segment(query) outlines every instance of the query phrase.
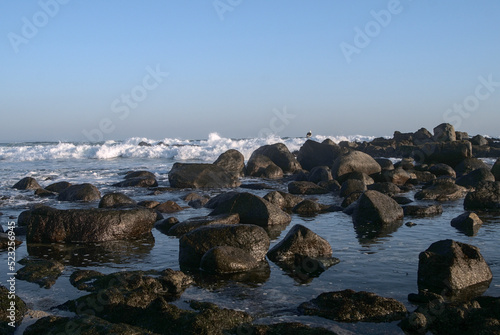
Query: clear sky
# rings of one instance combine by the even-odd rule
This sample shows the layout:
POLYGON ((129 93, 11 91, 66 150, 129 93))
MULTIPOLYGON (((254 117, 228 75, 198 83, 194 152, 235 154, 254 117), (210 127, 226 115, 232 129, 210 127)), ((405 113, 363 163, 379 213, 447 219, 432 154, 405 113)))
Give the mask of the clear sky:
POLYGON ((214 131, 225 137, 253 137, 273 132, 281 136, 302 136, 309 130, 321 135, 392 135, 394 130, 415 131, 421 127, 431 128, 443 122, 451 122, 458 130, 500 136, 500 1, 427 0, 355 1, 325 0, 215 0, 195 1, 51 0, 29 1, 5 0, 0 2, 0 70, 1 100, 0 141, 118 139, 138 136, 159 139, 170 137, 202 139, 214 131))

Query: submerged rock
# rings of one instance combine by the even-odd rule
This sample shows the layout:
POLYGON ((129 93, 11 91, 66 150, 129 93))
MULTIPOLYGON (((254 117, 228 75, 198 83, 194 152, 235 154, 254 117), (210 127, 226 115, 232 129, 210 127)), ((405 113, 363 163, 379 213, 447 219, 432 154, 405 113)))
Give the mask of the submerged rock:
POLYGON ((60 262, 49 260, 35 260, 23 259, 18 263, 25 266, 17 271, 17 279, 24 280, 38 284, 39 286, 47 289, 54 285, 57 279, 62 273, 64 269, 64 265, 60 262))
POLYGON ((408 205, 403 207, 404 211, 404 215, 422 217, 426 217, 439 215, 443 213, 443 210, 442 205, 438 204, 436 205, 430 205, 426 206, 420 205, 408 205))
POLYGON ((152 187, 157 187, 158 185, 156 178, 146 177, 136 177, 134 178, 128 178, 123 181, 113 184, 113 186, 118 187, 145 187, 143 188, 152 187))

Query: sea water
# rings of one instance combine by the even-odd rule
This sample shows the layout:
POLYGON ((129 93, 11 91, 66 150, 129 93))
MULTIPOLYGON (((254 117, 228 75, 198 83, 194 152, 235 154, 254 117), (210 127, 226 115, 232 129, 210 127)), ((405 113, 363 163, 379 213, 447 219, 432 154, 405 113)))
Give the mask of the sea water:
MULTIPOLYGON (((404 222, 411 221, 417 225, 411 227, 404 225, 371 238, 358 235, 354 229, 351 217, 340 212, 320 214, 314 217, 304 217, 293 214, 291 224, 273 233, 271 247, 282 239, 295 224, 302 224, 327 240, 333 248, 333 256, 340 259, 340 263, 330 268, 318 277, 305 280, 296 278, 270 261, 270 272, 250 282, 242 282, 229 279, 198 278, 197 284, 189 287, 176 303, 179 307, 188 308, 186 301, 193 300, 213 302, 223 307, 246 311, 254 316, 260 324, 284 321, 297 321, 330 329, 340 334, 403 334, 395 322, 387 324, 359 323, 355 324, 339 323, 316 317, 297 316, 296 306, 324 292, 348 289, 368 291, 403 302, 411 311, 416 307, 407 301, 407 294, 417 292, 418 254, 438 240, 451 239, 477 246, 493 272, 493 280, 485 295, 500 296, 500 252, 497 245, 500 238, 500 214, 480 214, 484 223, 476 236, 467 236, 450 226, 450 220, 464 212, 462 199, 443 203, 444 214, 429 218, 405 218, 404 222)), ((137 200, 175 201, 182 206, 188 205, 180 199, 190 191, 182 190, 153 195, 150 190, 138 188, 116 188, 111 185, 122 180, 125 173, 134 170, 148 170, 155 174, 160 186, 168 186, 168 173, 174 162, 198 162, 211 163, 222 153, 230 149, 238 149, 247 160, 255 149, 265 144, 284 143, 293 153, 305 142, 305 138, 229 139, 213 133, 205 140, 197 140, 132 138, 125 141, 109 141, 101 143, 16 143, 0 144, 0 221, 5 230, 9 221, 15 221, 21 212, 39 203, 62 209, 97 207, 97 203, 70 203, 35 196, 32 191, 21 191, 10 188, 18 181, 27 176, 35 178, 43 187, 55 182, 92 183, 104 194, 108 192, 122 192, 137 200), (141 141, 152 146, 140 146, 141 141)), ((128 270, 162 270, 168 268, 178 270, 178 240, 153 229, 152 236, 136 241, 125 241, 91 244, 26 244, 24 235, 17 237, 24 242, 17 250, 16 261, 26 257, 52 259, 62 262, 66 268, 55 284, 49 290, 22 280, 16 280, 16 293, 33 309, 52 314, 68 315, 54 307, 66 301, 87 294, 69 285, 70 274, 78 269, 96 270, 105 273, 128 270)), ((182 221, 191 217, 207 215, 210 210, 188 208, 172 215, 182 221)), ((370 141, 373 137, 357 135, 348 137, 316 136, 312 139, 320 142, 328 138, 336 141, 370 141)), ((0 252, 0 280, 4 286, 7 279, 7 252, 0 252)), ((332 194, 311 196, 323 204, 340 204, 342 199, 332 194)), ((286 185, 275 181, 265 181, 274 189, 286 191, 286 185)), ((243 177, 242 183, 258 183, 264 180, 243 177)), ((199 192, 213 196, 223 190, 204 190, 199 192)), ((28 317, 17 333, 34 321, 28 317)), ((270 190, 251 190, 255 194, 263 196, 270 190)), ((433 202, 415 200, 415 204, 428 204, 433 202)), ((404 194, 412 200, 415 191, 404 194)), ((492 164, 495 159, 487 159, 487 163, 492 164)), ((17 263, 17 270, 23 266, 17 263)))

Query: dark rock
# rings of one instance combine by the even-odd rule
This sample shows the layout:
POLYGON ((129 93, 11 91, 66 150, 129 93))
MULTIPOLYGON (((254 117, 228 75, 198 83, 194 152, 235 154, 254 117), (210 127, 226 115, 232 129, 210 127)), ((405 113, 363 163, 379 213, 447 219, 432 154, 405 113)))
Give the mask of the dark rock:
POLYGON ((167 234, 170 229, 174 226, 179 223, 179 220, 177 218, 173 217, 170 217, 159 221, 155 223, 155 228, 164 233, 167 234))
POLYGON ((483 222, 477 215, 476 213, 470 212, 465 212, 452 220, 451 225, 468 236, 472 236, 476 235, 479 229, 483 222))
POLYGON ((270 335, 288 334, 301 335, 336 335, 338 334, 332 331, 323 328, 319 328, 313 327, 296 322, 291 323, 279 323, 268 325, 249 325, 241 328, 241 333, 236 333, 239 334, 270 335))
POLYGON ((374 179, 365 173, 359 172, 353 172, 347 175, 347 179, 351 179, 358 180, 362 181, 365 185, 371 185, 375 183, 374 179))
POLYGON ((403 210, 397 202, 388 196, 377 191, 368 190, 360 197, 358 205, 353 214, 353 219, 355 223, 361 225, 369 223, 376 225, 385 225, 394 223, 402 219, 404 215, 403 210))
POLYGON ((394 164, 395 169, 401 168, 408 171, 412 171, 415 167, 414 164, 414 159, 409 157, 405 157, 398 162, 394 164))
POLYGON ((361 193, 367 190, 367 188, 364 182, 360 180, 354 179, 349 179, 342 183, 342 185, 340 191, 340 197, 344 197, 348 196, 353 193, 361 193))
POLYGON ((298 161, 305 170, 311 171, 314 167, 319 166, 332 166, 336 158, 341 154, 342 150, 339 146, 321 143, 311 140, 307 140, 301 147, 297 156, 298 161))
POLYGON ((200 227, 205 226, 217 224, 236 224, 240 222, 239 214, 222 214, 220 215, 213 216, 197 217, 191 218, 185 221, 178 223, 174 225, 168 230, 167 235, 179 237, 191 231, 200 227))
POLYGON ((382 171, 387 171, 394 170, 394 166, 391 160, 390 159, 382 158, 376 158, 375 160, 381 167, 382 171))
POLYGON ((41 188, 41 187, 35 179, 31 177, 25 177, 16 183, 12 188, 20 190, 35 190, 41 188))
POLYGON ((404 213, 405 217, 406 216, 429 217, 439 215, 443 213, 443 210, 442 205, 439 204, 435 205, 430 205, 426 206, 420 205, 408 205, 403 207, 404 213))
POLYGON ((253 224, 261 226, 280 225, 285 225, 291 222, 291 216, 281 210, 281 208, 269 202, 258 196, 248 193, 239 193, 233 197, 219 204, 209 215, 212 216, 221 214, 234 213, 239 214, 240 222, 246 224, 253 224))
POLYGON ((458 140, 469 140, 470 138, 468 133, 466 132, 459 131, 455 131, 457 141, 458 140))
POLYGON ((429 143, 416 147, 412 153, 412 157, 419 163, 443 163, 451 166, 455 166, 465 159, 472 157, 472 144, 468 141, 456 141, 452 142, 435 142, 429 143))
POLYGON ((59 182, 48 185, 45 189, 51 192, 60 193, 72 185, 71 183, 64 181, 60 182, 59 182))
POLYGON ((245 174, 245 169, 244 156, 239 151, 234 149, 230 149, 219 156, 213 164, 221 167, 230 173, 238 177, 243 177, 245 174))
POLYGON ((402 133, 399 131, 395 131, 393 135, 393 139, 397 142, 413 142, 413 133, 402 133))
POLYGON ((330 168, 327 166, 316 166, 311 170, 307 180, 314 183, 318 183, 322 181, 328 181, 333 179, 330 168))
POLYGON ((452 125, 448 123, 442 123, 434 128, 433 132, 434 132, 433 140, 436 142, 446 142, 455 141, 456 139, 455 129, 454 129, 453 125, 452 125))
POLYGON ((264 196, 264 199, 270 202, 271 203, 276 205, 282 209, 291 208, 295 207, 296 205, 304 200, 303 198, 289 193, 278 191, 272 191, 264 196))
POLYGON ((80 209, 60 210, 47 207, 41 207, 30 211, 25 221, 28 226, 27 241, 33 243, 70 242, 97 242, 117 240, 136 239, 146 234, 150 233, 157 216, 155 212, 145 209, 132 209, 128 210, 108 209, 80 209))
POLYGON ((149 147, 153 146, 151 144, 144 141, 142 141, 138 143, 138 146, 149 147))
POLYGON ((55 193, 42 188, 38 188, 40 189, 36 189, 34 193, 36 196, 43 197, 50 197, 58 195, 55 193))
POLYGON ((478 187, 480 183, 489 182, 495 182, 495 176, 491 173, 489 168, 479 168, 461 177, 456 180, 456 184, 468 188, 474 188, 478 187))
POLYGON ((137 204, 138 206, 150 209, 152 209, 160 205, 160 202, 151 200, 145 200, 138 203, 137 204))
POLYGON ((409 221, 410 222, 406 222, 405 225, 408 227, 412 227, 418 225, 416 223, 409 221))
POLYGON ((81 184, 73 185, 60 192, 57 199, 60 201, 78 201, 89 202, 98 200, 102 197, 99 191, 93 184, 83 183, 85 184, 81 184))
POLYGON ((339 178, 350 173, 355 172, 362 172, 370 175, 381 172, 381 168, 379 164, 370 156, 360 151, 351 151, 351 152, 341 156, 336 159, 332 167, 332 174, 335 179, 339 180, 339 178))
POLYGON ((494 176, 496 181, 500 181, 500 158, 498 158, 492 168, 491 171, 494 176))
POLYGON ((222 203, 230 200, 235 197, 240 193, 235 191, 231 191, 229 192, 225 192, 218 195, 212 198, 206 203, 204 207, 207 208, 214 209, 222 203))
POLYGON ((469 158, 465 159, 461 162, 454 168, 458 177, 460 177, 480 168, 489 168, 487 164, 485 163, 480 159, 472 157, 473 158, 469 158))
POLYGON ((278 179, 282 178, 284 174, 282 169, 273 162, 269 157, 262 155, 257 154, 253 154, 247 164, 246 171, 248 176, 258 177, 270 179, 278 179))
POLYGON ((155 178, 145 177, 137 177, 133 178, 129 178, 123 181, 113 184, 114 187, 146 187, 144 188, 151 187, 156 187, 158 186, 158 182, 155 178))
POLYGON ((154 173, 147 171, 142 170, 138 171, 131 171, 127 173, 126 174, 124 178, 125 179, 145 178, 148 179, 156 179, 156 177, 154 173))
POLYGON ((125 205, 134 205, 137 203, 136 202, 126 195, 121 193, 109 193, 105 195, 101 198, 101 199, 98 206, 100 208, 106 208, 119 207, 125 205))
POLYGON ((285 173, 293 173, 298 170, 301 170, 302 168, 300 164, 293 155, 283 143, 278 143, 271 145, 266 145, 259 148, 253 152, 248 162, 252 161, 252 157, 255 155, 262 155, 267 157, 285 173))
POLYGON ((334 141, 329 138, 326 139, 320 143, 330 145, 332 146, 336 146, 337 145, 334 141))
POLYGON ((294 207, 293 206, 292 212, 297 214, 308 215, 314 215, 319 212, 321 211, 321 206, 316 202, 312 200, 306 199, 301 202, 294 207))
POLYGON ((413 142, 418 145, 419 144, 420 144, 432 141, 432 134, 425 128, 421 128, 413 134, 413 142))
POLYGON ((100 272, 93 270, 75 270, 70 276, 70 283, 75 287, 80 290, 91 291, 95 290, 94 284, 96 280, 102 278, 104 275, 100 272))
POLYGON ((413 202, 412 200, 406 197, 402 196, 395 196, 391 197, 399 204, 402 205, 406 205, 413 202))
POLYGON ((470 139, 470 142, 474 145, 481 146, 485 146, 489 144, 488 140, 483 136, 481 135, 477 135, 470 139))
POLYGON ((270 260, 274 262, 286 262, 294 259, 296 254, 313 258, 332 258, 332 249, 330 245, 327 241, 304 226, 298 224, 293 227, 290 230, 284 238, 272 248, 268 251, 267 255, 270 260))
POLYGON ((441 182, 433 185, 418 192, 414 196, 416 200, 427 200, 448 201, 452 201, 457 200, 464 197, 467 191, 464 187, 457 185, 452 182, 441 182))
POLYGON ((441 176, 449 176, 453 178, 456 178, 456 171, 450 166, 446 164, 440 163, 439 164, 435 164, 430 167, 428 171, 438 177, 441 176))
POLYGON ((195 200, 204 198, 205 197, 201 195, 198 193, 192 192, 182 197, 182 201, 183 200, 187 202, 192 201, 190 200, 195 200))
POLYGON ((299 311, 307 315, 315 315, 337 321, 342 322, 391 322, 405 318, 408 312, 403 303, 391 298, 384 298, 372 293, 363 291, 357 292, 350 289, 342 291, 322 293, 316 298, 308 302, 302 303, 299 307, 299 311))
POLYGON ((415 174, 416 180, 417 182, 422 183, 426 183, 436 179, 436 175, 428 171, 414 171, 413 173, 415 174))
POLYGON ((270 189, 274 189, 275 187, 265 183, 257 183, 251 182, 253 183, 244 184, 240 185, 240 188, 256 190, 263 190, 270 189))
POLYGON ((500 182, 486 182, 481 184, 477 186, 476 190, 467 194, 464 201, 464 206, 465 210, 477 210, 496 211, 500 211, 500 182))
POLYGON ((393 196, 396 194, 401 193, 401 189, 398 186, 391 182, 380 182, 382 183, 377 183, 368 186, 368 189, 371 190, 377 191, 381 193, 385 194, 389 196, 393 196))
POLYGON ((57 279, 62 273, 64 269, 64 265, 59 262, 51 260, 35 260, 23 259, 18 262, 22 265, 26 265, 22 268, 17 270, 17 279, 23 280, 34 283, 38 284, 39 286, 47 289, 54 285, 57 279))
POLYGON ((459 295, 464 291, 471 287, 479 285, 485 285, 485 290, 488 286, 492 279, 492 273, 477 247, 451 240, 442 240, 432 244, 428 249, 419 255, 418 278, 418 283, 419 291, 426 290, 442 295, 451 296, 459 295))
MULTIPOLYGON (((19 326, 23 320, 24 316, 28 309, 24 301, 15 294, 12 295, 12 300, 10 295, 12 294, 9 289, 1 285, 0 286, 0 334, 12 334, 15 329, 12 325, 19 326), (15 302, 15 306, 12 312, 11 302, 15 302), (11 309, 10 311, 7 309, 11 309)), ((10 285, 8 281, 6 285, 10 285)), ((15 288, 12 289, 15 291, 15 288)))
POLYGON ((208 250, 203 256, 200 263, 200 268, 205 271, 212 273, 223 274, 249 271, 258 268, 261 264, 248 252, 239 248, 228 246, 218 246, 208 250))
POLYGON ((340 183, 338 181, 334 180, 329 180, 331 181, 323 181, 318 183, 318 187, 319 186, 328 190, 331 192, 336 192, 340 191, 341 187, 340 183))
POLYGON ((175 202, 171 200, 165 201, 167 202, 162 203, 154 208, 156 210, 162 213, 172 213, 177 212, 183 210, 183 208, 175 202))
POLYGON ((219 166, 211 164, 199 164, 175 163, 169 173, 169 181, 171 186, 177 188, 230 188, 237 187, 241 184, 239 180, 219 166))
POLYGON ((188 205, 191 207, 196 209, 203 208, 209 200, 208 198, 202 198, 200 199, 192 200, 188 202, 188 205))
POLYGON ((242 249, 248 252, 258 261, 264 260, 270 244, 269 238, 264 229, 256 225, 244 224, 234 224, 230 225, 210 225, 196 229, 184 235, 180 238, 179 255, 179 261, 182 266, 194 268, 199 268, 201 260, 204 254, 213 247, 222 246, 230 246, 242 249))
MULTIPOLYGON (((344 198, 342 203, 341 206, 342 208, 346 208, 346 209, 353 204, 360 198, 363 193, 364 192, 353 192, 344 198)), ((347 214, 347 213, 345 210, 344 212, 347 214)), ((351 212, 350 214, 352 214, 351 212)))
POLYGON ((288 189, 289 193, 294 194, 310 195, 317 194, 325 194, 330 192, 330 191, 321 187, 314 183, 306 181, 293 181, 288 184, 288 189))

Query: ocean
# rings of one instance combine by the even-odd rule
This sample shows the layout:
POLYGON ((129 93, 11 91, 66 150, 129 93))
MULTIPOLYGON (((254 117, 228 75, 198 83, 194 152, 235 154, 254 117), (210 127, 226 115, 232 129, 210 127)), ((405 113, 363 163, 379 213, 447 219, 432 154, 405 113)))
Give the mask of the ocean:
MULTIPOLYGON (((410 227, 405 225, 370 239, 357 235, 350 216, 340 212, 320 214, 314 217, 305 217, 293 214, 291 223, 282 231, 275 232, 271 245, 277 244, 296 223, 304 225, 327 240, 333 248, 333 256, 340 259, 340 263, 330 268, 318 277, 305 281, 294 279, 285 271, 270 261, 270 275, 248 282, 200 278, 196 284, 189 288, 175 304, 187 308, 186 300, 212 301, 220 306, 245 311, 255 316, 259 323, 272 323, 280 321, 297 321, 330 329, 340 334, 403 334, 396 322, 385 324, 366 323, 346 324, 315 317, 298 316, 294 309, 301 303, 309 300, 324 292, 348 289, 368 291, 403 302, 411 311, 416 307, 407 300, 407 294, 417 292, 418 255, 437 240, 450 239, 478 246, 491 269, 494 277, 486 295, 500 296, 500 253, 497 248, 500 237, 500 215, 489 213, 479 215, 484 222, 477 235, 467 236, 450 226, 450 220, 464 212, 463 199, 443 203, 444 214, 429 218, 405 218, 404 222, 413 221, 416 225, 410 227)), ((265 144, 284 143, 292 152, 300 149, 306 138, 266 138, 230 139, 212 132, 207 139, 199 140, 133 138, 123 141, 109 141, 98 143, 50 142, 6 143, 0 144, 0 221, 4 229, 23 211, 39 203, 62 209, 97 207, 97 203, 70 203, 35 196, 32 191, 20 191, 11 188, 15 183, 26 176, 34 177, 42 187, 61 181, 76 183, 92 183, 104 194, 108 192, 122 192, 137 200, 175 201, 182 206, 188 205, 180 198, 190 192, 182 190, 153 195, 150 190, 134 188, 116 188, 111 185, 122 180, 125 173, 134 170, 148 170, 155 174, 160 186, 168 186, 168 172, 175 162, 195 162, 212 163, 222 153, 230 149, 237 149, 248 159, 254 150, 265 144)), ((40 288, 37 284, 16 280, 16 293, 34 310, 52 314, 69 315, 53 307, 85 294, 69 284, 70 274, 78 269, 96 270, 105 273, 127 270, 161 270, 167 268, 178 270, 178 240, 153 229, 153 239, 88 245, 70 244, 27 245, 24 236, 17 237, 24 242, 17 250, 16 261, 26 257, 58 260, 66 266, 64 272, 50 289, 40 288)), ((207 215, 210 210, 187 208, 172 215, 182 221, 191 217, 207 215)), ((317 136, 311 139, 321 142, 328 137, 334 141, 371 141, 371 136, 317 136)), ((7 252, 0 252, 0 282, 5 285, 7 278, 7 252)), ((313 196, 322 204, 340 204, 343 199, 331 194, 313 196)), ((286 185, 276 181, 264 181, 274 189, 286 191, 286 185)), ((271 190, 236 189, 263 196, 271 190)), ((243 178, 242 183, 258 183, 263 181, 255 178, 243 178)), ((199 192, 213 196, 222 190, 204 190, 199 192)), ((35 320, 27 318, 18 333, 35 320)), ((403 194, 412 200, 415 191, 403 194)), ((484 161, 491 165, 496 160, 491 158, 484 161)), ((428 204, 428 201, 415 201, 415 204, 428 204)), ((17 263, 17 270, 23 266, 17 263)))

